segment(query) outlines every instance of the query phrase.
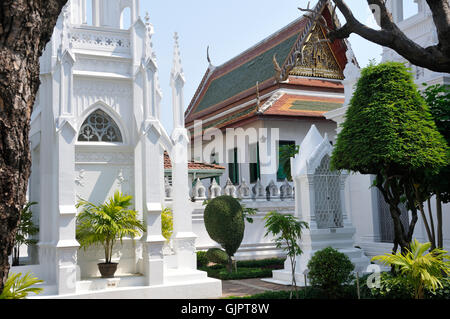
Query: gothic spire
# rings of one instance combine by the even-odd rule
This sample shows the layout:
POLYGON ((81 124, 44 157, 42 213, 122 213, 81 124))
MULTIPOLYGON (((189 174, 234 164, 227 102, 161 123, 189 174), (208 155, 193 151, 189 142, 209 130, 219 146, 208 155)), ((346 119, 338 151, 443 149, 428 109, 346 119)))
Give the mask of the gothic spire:
POLYGON ((179 77, 182 81, 184 85, 185 80, 184 78, 184 74, 181 62, 181 57, 179 45, 179 37, 177 32, 175 32, 174 37, 174 42, 175 40, 174 46, 174 50, 173 65, 171 74, 171 78, 172 82, 176 81, 179 77))

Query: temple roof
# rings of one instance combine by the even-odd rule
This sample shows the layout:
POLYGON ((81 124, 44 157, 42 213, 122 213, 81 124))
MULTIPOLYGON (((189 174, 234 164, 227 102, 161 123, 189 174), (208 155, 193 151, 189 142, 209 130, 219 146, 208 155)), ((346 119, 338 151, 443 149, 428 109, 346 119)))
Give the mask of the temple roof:
MULTIPOLYGON (((316 41, 325 38, 325 30, 318 24, 312 23, 307 17, 302 16, 283 28, 224 64, 216 67, 210 64, 185 114, 185 121, 188 126, 198 119, 215 118, 207 126, 221 126, 253 116, 268 114, 274 115, 277 109, 282 109, 281 115, 288 115, 315 114, 310 116, 323 116, 323 112, 317 109, 328 110, 341 107, 344 100, 336 100, 332 103, 324 102, 320 106, 313 97, 306 106, 304 101, 286 109, 280 108, 280 103, 271 103, 270 108, 261 113, 255 103, 245 108, 230 112, 235 107, 263 96, 261 103, 266 102, 270 94, 282 88, 315 91, 320 95, 325 92, 339 95, 344 92, 341 82, 343 78, 343 70, 347 62, 345 54, 347 47, 344 41, 338 40, 333 43, 322 42, 319 46, 315 45, 316 41), (282 70, 289 72, 286 81, 277 81, 274 63, 274 58, 282 70), (303 57, 301 61, 295 59, 295 52, 303 51, 303 57), (293 62, 296 67, 289 69, 288 66, 293 62), (227 110, 227 116, 221 114, 227 110), (303 107, 305 112, 301 113, 303 107)), ((322 13, 327 20, 331 20, 330 10, 325 1, 320 1, 322 13)))
MULTIPOLYGON (((202 163, 190 161, 188 163, 188 170, 190 171, 194 171, 215 170, 225 170, 225 168, 219 165, 214 164, 202 163)), ((164 169, 166 170, 170 170, 172 169, 172 165, 171 160, 167 152, 165 152, 164 155, 164 169)))

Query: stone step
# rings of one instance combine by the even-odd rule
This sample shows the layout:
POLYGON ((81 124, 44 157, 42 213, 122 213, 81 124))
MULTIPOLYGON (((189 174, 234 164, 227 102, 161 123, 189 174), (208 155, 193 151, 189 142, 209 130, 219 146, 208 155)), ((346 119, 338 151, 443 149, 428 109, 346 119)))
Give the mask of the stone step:
POLYGON ((206 272, 190 269, 165 269, 164 272, 164 283, 176 283, 203 280, 208 277, 206 272))

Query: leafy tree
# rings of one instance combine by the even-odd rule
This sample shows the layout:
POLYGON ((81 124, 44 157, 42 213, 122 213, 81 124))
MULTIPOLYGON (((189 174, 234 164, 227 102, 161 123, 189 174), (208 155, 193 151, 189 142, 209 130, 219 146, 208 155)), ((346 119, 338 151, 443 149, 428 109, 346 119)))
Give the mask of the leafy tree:
POLYGON ((39 283, 41 283, 44 281, 37 279, 39 278, 33 277, 29 272, 22 277, 22 273, 16 273, 18 274, 13 274, 9 276, 4 287, 4 289, 0 295, 0 299, 23 299, 27 297, 31 293, 37 294, 41 293, 43 289, 36 287, 31 287, 39 283))
POLYGON ((20 246, 24 244, 29 245, 36 244, 38 241, 29 237, 38 233, 39 229, 37 226, 35 226, 32 220, 32 215, 31 206, 36 205, 36 202, 28 202, 24 207, 21 212, 21 218, 18 229, 16 234, 16 238, 13 257, 13 266, 18 266, 19 264, 20 250, 20 246))
POLYGON ((407 284, 413 287, 412 296, 417 299, 424 299, 424 294, 426 290, 434 291, 438 288, 443 288, 442 280, 450 274, 450 257, 445 250, 437 248, 430 252, 426 253, 431 247, 431 243, 422 244, 415 240, 411 244, 411 250, 408 249, 406 254, 397 253, 395 254, 387 254, 374 257, 371 261, 379 261, 384 264, 398 267, 407 284))
POLYGON ((21 211, 26 202, 26 196, 31 164, 29 141, 30 119, 40 82, 39 76, 40 72, 39 58, 51 37, 58 17, 67 0, 30 1, 22 0, 3 0, 0 4, 0 193, 2 197, 0 203, 0 294, 8 277, 9 267, 8 257, 12 252, 21 211))
POLYGON ((135 237, 140 235, 141 231, 146 231, 143 223, 138 219, 136 211, 128 208, 132 205, 132 196, 124 195, 117 191, 106 204, 96 205, 84 200, 80 200, 75 207, 84 209, 77 217, 78 225, 76 233, 76 237, 80 244, 80 248, 86 248, 90 246, 99 244, 103 246, 105 254, 105 263, 111 264, 113 249, 117 239, 122 243, 122 239, 126 236, 135 237))
MULTIPOLYGON (((303 253, 299 245, 303 229, 308 229, 309 227, 308 223, 299 220, 294 216, 290 214, 285 215, 274 211, 272 211, 265 216, 264 220, 266 221, 265 226, 267 230, 265 235, 266 237, 270 234, 274 236, 276 245, 277 248, 281 248, 286 251, 291 263, 292 285, 298 300, 298 289, 296 283, 295 273, 296 263, 296 257, 303 253)), ((292 298, 292 292, 291 290, 290 298, 292 298)))
POLYGON ((244 236, 245 223, 244 218, 243 209, 238 200, 237 200, 230 196, 220 196, 208 202, 204 212, 204 220, 206 229, 211 239, 219 243, 228 255, 228 271, 232 273, 233 265, 233 256, 240 246, 244 236))
MULTIPOLYGON (((447 165, 441 168, 438 174, 429 173, 425 172, 425 180, 418 189, 422 201, 427 201, 429 214, 428 221, 424 215, 425 226, 427 230, 428 236, 433 248, 438 247, 443 248, 443 228, 442 203, 450 203, 450 154, 448 154, 448 160, 447 165), (436 214, 437 220, 436 227, 433 219, 431 203, 431 199, 434 195, 436 199, 436 214)), ((430 112, 440 133, 444 136, 448 145, 450 145, 450 87, 443 85, 434 85, 426 88, 423 93, 426 102, 430 108, 430 112)))
POLYGON ((423 183, 425 169, 428 174, 437 174, 441 168, 447 164, 448 147, 431 117, 428 107, 418 91, 408 70, 402 63, 389 62, 378 65, 370 65, 363 70, 346 115, 346 120, 336 142, 331 161, 331 168, 376 175, 375 186, 380 190, 389 206, 394 225, 394 253, 400 245, 404 253, 409 246, 418 217, 418 208, 420 201, 417 190, 418 185, 423 183), (399 205, 404 201, 412 216, 409 228, 405 229, 400 219, 401 212, 399 205))

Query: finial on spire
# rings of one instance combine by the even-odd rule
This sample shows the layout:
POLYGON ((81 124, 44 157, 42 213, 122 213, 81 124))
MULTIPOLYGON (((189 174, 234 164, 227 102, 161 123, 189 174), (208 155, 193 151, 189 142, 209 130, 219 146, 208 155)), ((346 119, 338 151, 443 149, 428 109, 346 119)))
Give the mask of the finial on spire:
POLYGON ((146 14, 144 19, 145 19, 147 25, 149 23, 150 19, 150 17, 148 11, 146 11, 146 14))
POLYGON ((175 32, 174 37, 175 42, 174 45, 174 53, 173 62, 172 75, 172 79, 176 79, 179 75, 180 76, 184 79, 183 70, 181 62, 181 57, 179 43, 179 37, 177 32, 175 32))

